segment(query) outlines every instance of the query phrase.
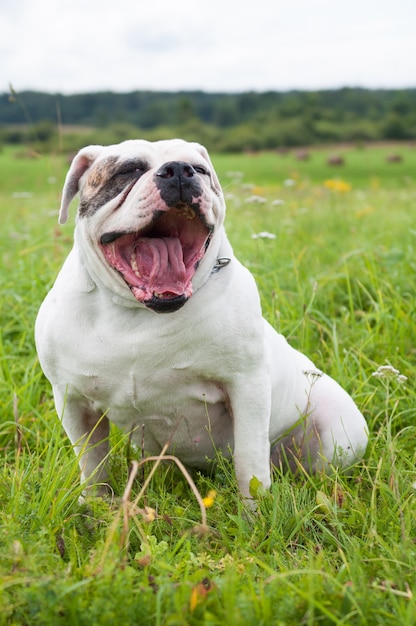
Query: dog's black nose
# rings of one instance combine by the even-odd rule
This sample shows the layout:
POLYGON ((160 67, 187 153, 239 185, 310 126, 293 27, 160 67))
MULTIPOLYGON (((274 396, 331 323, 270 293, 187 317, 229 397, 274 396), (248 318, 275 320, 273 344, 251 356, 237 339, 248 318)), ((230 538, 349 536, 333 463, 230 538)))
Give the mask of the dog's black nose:
POLYGON ((166 162, 157 172, 156 176, 166 179, 179 178, 183 177, 188 178, 193 177, 196 173, 193 167, 189 163, 178 161, 166 162))
POLYGON ((178 161, 171 161, 163 164, 157 171, 155 175, 155 183, 159 190, 162 198, 168 207, 173 207, 184 203, 190 206, 202 193, 200 178, 192 165, 186 162, 178 161))

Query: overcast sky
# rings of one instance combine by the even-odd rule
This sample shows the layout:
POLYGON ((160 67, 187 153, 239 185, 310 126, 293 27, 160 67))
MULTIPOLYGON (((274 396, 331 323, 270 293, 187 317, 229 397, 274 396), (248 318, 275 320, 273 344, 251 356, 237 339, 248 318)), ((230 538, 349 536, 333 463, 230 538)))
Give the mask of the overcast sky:
POLYGON ((17 92, 27 88, 51 92, 74 93, 108 90, 123 92, 137 90, 198 90, 222 92, 335 88, 346 86, 385 88, 416 87, 416 0, 189 0, 185 2, 180 0, 0 0, 0 92, 7 91, 10 82, 17 92))

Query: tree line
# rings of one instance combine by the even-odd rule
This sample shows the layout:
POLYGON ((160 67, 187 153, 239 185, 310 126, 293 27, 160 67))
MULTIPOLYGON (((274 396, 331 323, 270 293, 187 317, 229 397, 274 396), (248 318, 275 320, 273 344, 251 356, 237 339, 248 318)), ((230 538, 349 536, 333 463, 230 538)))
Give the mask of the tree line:
POLYGON ((40 146, 58 147, 57 136, 61 132, 59 146, 63 149, 75 149, 89 141, 109 143, 131 137, 157 138, 179 136, 204 142, 211 150, 224 151, 273 149, 322 143, 392 140, 400 141, 416 139, 416 89, 392 90, 374 90, 354 88, 343 88, 339 90, 229 93, 136 91, 129 93, 102 92, 67 95, 28 91, 17 93, 13 90, 0 94, 0 141, 7 143, 35 142, 40 146))

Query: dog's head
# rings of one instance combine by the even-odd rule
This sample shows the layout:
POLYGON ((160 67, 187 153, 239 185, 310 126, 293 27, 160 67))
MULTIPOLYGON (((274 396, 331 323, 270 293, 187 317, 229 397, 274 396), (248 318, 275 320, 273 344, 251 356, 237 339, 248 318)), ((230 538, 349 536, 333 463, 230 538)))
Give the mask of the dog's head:
POLYGON ((175 139, 155 142, 132 140, 108 147, 90 146, 83 149, 74 158, 65 182, 59 221, 63 224, 67 219, 70 202, 79 191, 80 197, 77 220, 81 242, 89 264, 94 266, 93 274, 106 277, 105 283, 112 282, 117 291, 129 289, 137 301, 158 312, 172 312, 180 308, 192 296, 194 276, 200 266, 214 264, 216 252, 212 243, 224 220, 225 207, 221 188, 206 149, 198 144, 175 139))

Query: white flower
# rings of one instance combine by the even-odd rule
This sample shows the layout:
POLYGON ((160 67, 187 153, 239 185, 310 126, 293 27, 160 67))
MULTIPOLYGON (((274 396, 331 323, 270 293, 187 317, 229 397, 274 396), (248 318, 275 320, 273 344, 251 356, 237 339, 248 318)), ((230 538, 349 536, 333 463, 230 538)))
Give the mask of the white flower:
POLYGON ((384 378, 388 379, 397 377, 400 374, 399 371, 390 365, 386 365, 382 366, 379 366, 377 370, 371 374, 375 377, 378 378, 384 378))
POLYGON ((242 179, 244 175, 243 172, 239 171, 228 171, 227 173, 226 171, 226 176, 230 178, 238 179, 242 179))
POLYGON ((22 191, 20 192, 14 192, 12 193, 12 197, 13 199, 30 198, 34 195, 33 194, 32 192, 22 191))
POLYGON ((226 201, 234 202, 238 204, 239 204, 240 200, 239 199, 235 194, 228 192, 223 194, 226 201))
POLYGON ((378 369, 374 372, 372 374, 373 377, 380 379, 392 380, 393 378, 397 382, 402 384, 407 381, 407 376, 400 374, 399 370, 390 365, 383 365, 378 367, 378 369))
POLYGON ((283 184, 287 187, 290 187, 295 185, 295 180, 291 179, 286 179, 283 184))
POLYGON ((276 199, 272 201, 272 205, 275 206, 279 206, 285 204, 284 200, 280 199, 276 199))
POLYGON ((303 370, 302 372, 306 377, 310 383, 312 385, 315 381, 323 376, 323 372, 319 370, 303 370))
POLYGON ((265 203, 267 202, 266 198, 263 197, 258 195, 251 195, 253 196, 249 196, 245 201, 247 203, 256 203, 260 204, 265 203))
POLYGON ((258 238, 267 239, 276 239, 276 235, 272 233, 264 231, 257 233, 251 235, 252 239, 260 239, 258 238))

